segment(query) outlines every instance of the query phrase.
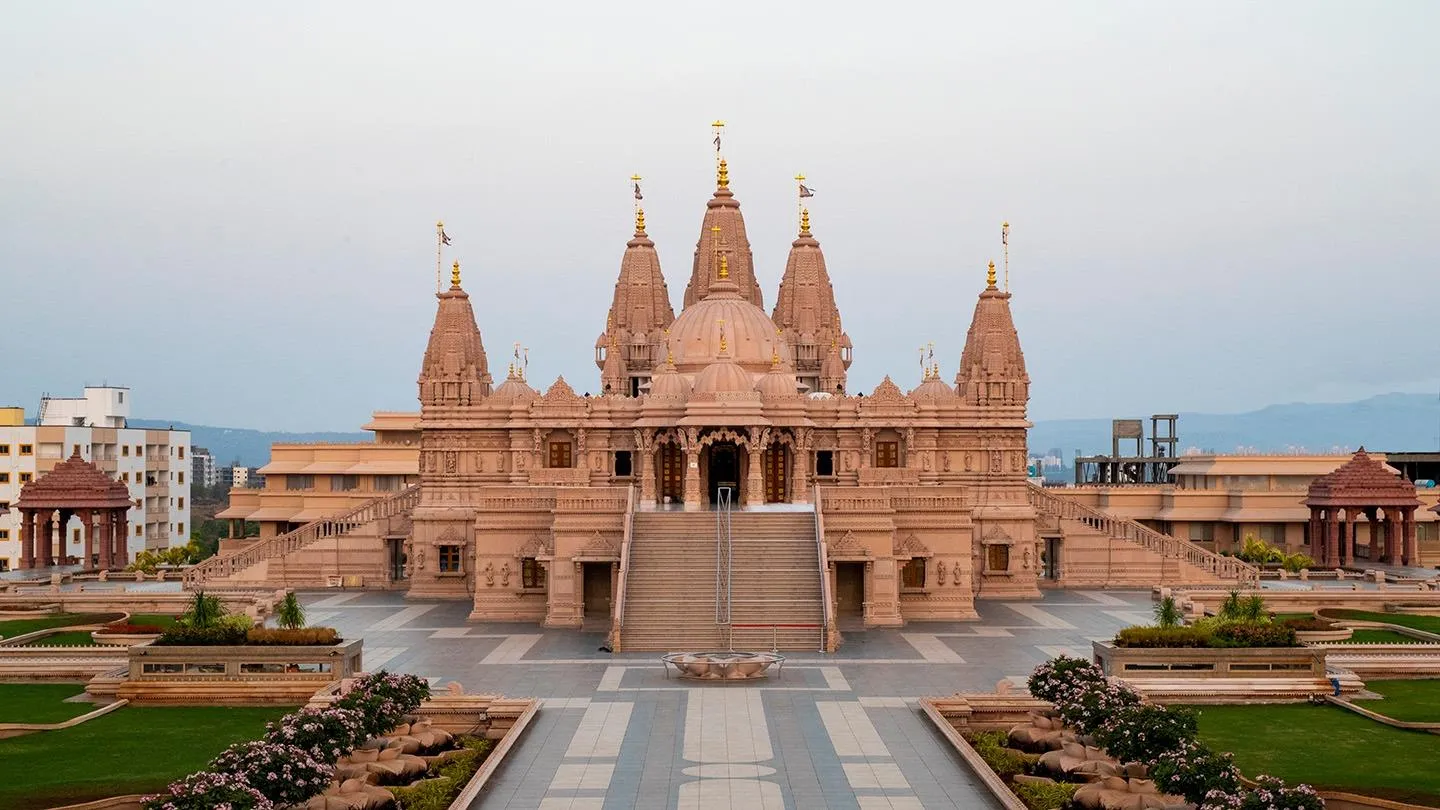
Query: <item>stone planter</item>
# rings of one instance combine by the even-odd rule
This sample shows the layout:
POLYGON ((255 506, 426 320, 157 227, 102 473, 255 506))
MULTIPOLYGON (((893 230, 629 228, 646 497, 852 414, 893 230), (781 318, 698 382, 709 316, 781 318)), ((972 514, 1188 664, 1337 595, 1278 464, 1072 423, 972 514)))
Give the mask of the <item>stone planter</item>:
POLYGON ((148 644, 159 638, 159 634, 127 633, 113 633, 100 630, 91 632, 92 639, 98 644, 116 646, 135 646, 148 644))
MULTIPOLYGON (((1146 698, 1157 703, 1210 703, 1287 702, 1308 700, 1311 695, 1331 693, 1335 688, 1326 672, 1327 650, 1326 646, 1259 648, 1136 648, 1118 647, 1109 642, 1093 642, 1094 658, 1108 675, 1122 679, 1146 698)), ((1363 686, 1357 677, 1347 674, 1339 676, 1341 692, 1354 692, 1363 686)))
POLYGON ((115 694, 136 704, 200 705, 301 705, 319 690, 361 671, 362 643, 361 639, 330 646, 243 645, 237 646, 167 646, 145 645, 128 647, 128 673, 115 694))
POLYGON ((1344 641, 1350 639, 1353 634, 1353 629, 1349 627, 1337 627, 1327 630, 1296 630, 1297 641, 1308 644, 1319 643, 1328 643, 1344 641))

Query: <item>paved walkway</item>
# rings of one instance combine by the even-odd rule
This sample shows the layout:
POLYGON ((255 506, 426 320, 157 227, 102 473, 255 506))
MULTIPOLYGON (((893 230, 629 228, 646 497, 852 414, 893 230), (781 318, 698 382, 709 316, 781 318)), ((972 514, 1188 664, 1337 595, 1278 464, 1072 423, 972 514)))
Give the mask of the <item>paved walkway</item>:
POLYGON ((541 712, 474 808, 529 810, 618 810, 622 808, 743 809, 991 808, 997 806, 917 709, 916 697, 993 689, 1004 678, 1020 683, 1034 666, 1060 653, 1089 657, 1089 641, 1111 637, 1119 627, 1151 620, 1148 592, 1050 591, 1042 601, 980 603, 980 623, 916 623, 902 629, 848 632, 840 654, 792 654, 782 673, 754 687, 703 685, 668 677, 654 654, 609 654, 598 651, 603 635, 543 629, 531 624, 473 624, 466 621, 469 605, 452 602, 408 602, 396 593, 306 593, 310 622, 337 626, 346 637, 365 639, 365 664, 428 676, 437 687, 458 680, 468 691, 543 698, 541 712))

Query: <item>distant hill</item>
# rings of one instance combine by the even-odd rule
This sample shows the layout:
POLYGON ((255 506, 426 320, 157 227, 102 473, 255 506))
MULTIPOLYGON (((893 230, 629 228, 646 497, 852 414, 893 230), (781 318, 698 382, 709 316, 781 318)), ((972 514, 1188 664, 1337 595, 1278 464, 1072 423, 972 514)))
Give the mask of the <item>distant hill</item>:
POLYGON ((168 428, 191 431, 191 445, 205 447, 213 454, 217 465, 228 466, 237 461, 243 466, 262 466, 269 461, 271 445, 276 443, 359 442, 371 441, 374 434, 367 432, 322 432, 300 433, 274 432, 190 424, 165 420, 132 418, 127 422, 132 428, 168 428))
MULTIPOLYGON (((1440 402, 1434 394, 1405 394, 1393 393, 1350 403, 1300 403, 1275 405, 1247 413, 1229 414, 1180 413, 1178 428, 1181 450, 1192 447, 1230 454, 1243 447, 1262 452, 1282 453, 1294 446, 1313 453, 1363 446, 1380 451, 1435 451, 1440 433, 1440 402)), ((268 462, 271 443, 360 442, 373 438, 369 432, 287 433, 197 425, 153 419, 131 419, 131 426, 157 428, 171 427, 192 431, 192 444, 209 448, 220 464, 228 465, 237 459, 245 466, 260 466, 268 462)), ((1077 448, 1085 454, 1109 453, 1111 419, 1039 420, 1030 433, 1029 441, 1032 454, 1059 447, 1068 465, 1077 448)), ((1144 419, 1147 436, 1150 429, 1147 413, 1124 415, 1144 419)))
MULTIPOLYGON (((1440 434, 1440 403, 1435 394, 1413 394, 1391 393, 1352 403, 1299 403, 1275 405, 1251 412, 1232 414, 1180 413, 1177 429, 1180 451, 1193 447, 1220 453, 1233 453, 1242 448, 1259 452, 1284 453, 1295 447, 1309 453, 1325 453, 1360 447, 1383 451, 1438 451, 1437 438, 1440 434)), ((1068 465, 1077 449, 1087 455, 1111 452, 1111 419, 1039 420, 1028 436, 1032 454, 1060 448, 1068 465)), ((1120 418, 1143 418, 1147 438, 1150 433, 1149 414, 1121 414, 1120 418)))

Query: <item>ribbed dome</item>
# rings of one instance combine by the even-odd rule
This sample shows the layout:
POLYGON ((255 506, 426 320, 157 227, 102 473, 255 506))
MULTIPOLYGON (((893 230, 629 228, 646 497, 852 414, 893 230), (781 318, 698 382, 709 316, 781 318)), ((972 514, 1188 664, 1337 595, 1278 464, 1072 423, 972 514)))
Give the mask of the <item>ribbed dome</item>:
POLYGON ((741 298, 733 281, 726 279, 715 282, 706 298, 687 307, 671 326, 670 341, 675 353, 675 365, 681 373, 696 373, 715 362, 720 353, 722 328, 728 345, 731 361, 753 374, 763 374, 769 370, 773 355, 788 356, 786 347, 773 322, 759 307, 741 298))
POLYGON ((950 398, 955 395, 954 389, 937 376, 932 376, 911 392, 910 395, 915 398, 935 399, 950 398))
POLYGON ((798 382, 796 376, 787 369, 777 366, 761 377, 755 386, 755 390, 765 397, 795 396, 798 392, 798 382))
POLYGON ((528 385, 512 366, 509 374, 506 379, 491 395, 491 399, 495 400, 527 403, 539 397, 539 392, 528 385))
POLYGON ((686 378, 679 374, 674 365, 667 362, 651 379, 651 383, 648 394, 651 398, 683 400, 689 397, 691 390, 691 384, 686 378))
POLYGON ((721 359, 710 364, 695 378, 693 393, 697 396, 707 396, 726 393, 751 392, 755 384, 753 375, 731 360, 721 359))

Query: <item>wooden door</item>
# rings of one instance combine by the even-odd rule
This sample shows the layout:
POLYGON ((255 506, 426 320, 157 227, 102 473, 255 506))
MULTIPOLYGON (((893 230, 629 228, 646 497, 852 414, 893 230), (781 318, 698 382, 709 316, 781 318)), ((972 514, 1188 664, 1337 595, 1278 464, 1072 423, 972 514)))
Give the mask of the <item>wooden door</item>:
POLYGON ((843 562, 835 564, 835 594, 837 615, 844 617, 858 617, 864 614, 864 563, 843 562))
POLYGON ((611 606, 611 563, 583 563, 583 586, 584 616, 589 618, 610 616, 611 606))
POLYGON ((684 459, 679 447, 674 444, 667 443, 661 446, 659 456, 658 473, 660 477, 659 485, 661 503, 668 496, 673 503, 678 503, 682 501, 683 485, 684 459))
POLYGON ((787 498, 787 450, 782 446, 774 446, 766 450, 763 455, 763 467, 765 490, 765 502, 770 503, 786 502, 787 498))
POLYGON ((570 442, 563 441, 549 442, 549 468, 570 468, 572 464, 571 446, 570 442))

